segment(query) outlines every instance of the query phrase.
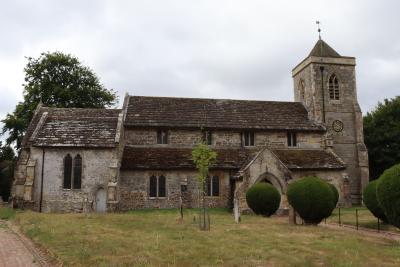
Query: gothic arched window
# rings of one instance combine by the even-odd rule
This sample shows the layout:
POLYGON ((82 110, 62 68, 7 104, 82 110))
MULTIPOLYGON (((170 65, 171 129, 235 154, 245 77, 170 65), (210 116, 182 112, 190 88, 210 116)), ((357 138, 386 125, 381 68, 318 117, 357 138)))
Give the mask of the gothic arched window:
POLYGON ((73 184, 73 188, 76 189, 80 189, 81 187, 82 169, 82 159, 80 155, 78 154, 74 159, 74 169, 73 184))
POLYGON ((332 74, 329 79, 328 90, 329 88, 329 96, 331 100, 339 100, 340 98, 339 83, 337 78, 335 74, 332 74))
POLYGON ((64 177, 63 188, 66 189, 71 189, 72 173, 72 158, 68 153, 64 158, 64 177))
POLYGON ((298 86, 300 101, 303 101, 305 98, 305 84, 304 80, 301 79, 299 82, 299 86, 298 86))

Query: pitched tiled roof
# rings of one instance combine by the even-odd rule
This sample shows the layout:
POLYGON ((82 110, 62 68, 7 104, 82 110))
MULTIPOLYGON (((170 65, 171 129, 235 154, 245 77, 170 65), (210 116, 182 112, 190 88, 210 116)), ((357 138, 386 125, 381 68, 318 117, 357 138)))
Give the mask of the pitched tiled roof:
POLYGON ((309 56, 324 57, 330 57, 337 58, 342 56, 338 53, 325 42, 324 41, 320 39, 320 41, 319 39, 310 53, 309 56))
POLYGON ((317 123, 308 119, 308 115, 304 106, 298 102, 285 102, 263 101, 210 99, 188 98, 154 97, 132 96, 129 100, 125 122, 125 126, 139 126, 180 127, 232 129, 293 130, 300 130, 323 131, 324 127, 317 123))
POLYGON ((299 169, 341 169, 345 168, 344 163, 336 156, 332 153, 328 151, 319 149, 312 150, 292 149, 272 150, 275 154, 288 168, 292 170, 299 169))
POLYGON ((97 109, 75 108, 55 108, 41 107, 29 126, 24 140, 24 144, 32 144, 33 146, 58 147, 114 147, 118 121, 118 117, 121 110, 117 109, 97 109))
MULTIPOLYGON (((124 148, 121 169, 127 170, 132 169, 194 169, 195 166, 192 160, 192 154, 191 156, 192 149, 188 148, 172 148, 140 147, 130 147, 128 146, 124 148)), ((211 167, 214 169, 239 169, 252 158, 252 152, 246 149, 216 149, 217 155, 217 162, 211 167)))

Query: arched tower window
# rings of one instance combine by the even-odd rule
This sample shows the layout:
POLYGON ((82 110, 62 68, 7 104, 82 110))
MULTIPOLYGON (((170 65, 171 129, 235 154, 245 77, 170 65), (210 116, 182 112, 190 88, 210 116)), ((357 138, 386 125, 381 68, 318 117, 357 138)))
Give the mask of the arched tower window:
POLYGON ((301 79, 299 82, 299 86, 298 86, 300 101, 303 101, 305 98, 305 84, 304 80, 301 79))
POLYGON ((82 168, 82 159, 80 155, 78 154, 74 159, 74 171, 73 188, 76 189, 80 189, 81 187, 82 168))
POLYGON ((335 74, 332 74, 329 79, 328 90, 329 88, 329 96, 331 100, 338 100, 340 99, 340 95, 339 84, 338 80, 335 74))
POLYGON ((72 175, 72 158, 68 153, 64 158, 64 177, 63 188, 66 189, 71 189, 72 175))

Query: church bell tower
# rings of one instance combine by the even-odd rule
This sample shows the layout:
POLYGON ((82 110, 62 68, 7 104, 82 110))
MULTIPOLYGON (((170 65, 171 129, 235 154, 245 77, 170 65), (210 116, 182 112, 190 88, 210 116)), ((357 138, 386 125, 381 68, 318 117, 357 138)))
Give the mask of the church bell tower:
POLYGON ((342 56, 338 53, 320 38, 315 45, 308 56, 292 70, 292 75, 294 83, 294 97, 296 102, 302 102, 308 111, 310 119, 317 121, 325 125, 327 130, 325 146, 331 147, 336 154, 343 159, 346 164, 346 171, 349 175, 348 180, 350 187, 352 203, 357 204, 361 203, 361 198, 362 190, 369 181, 368 160, 368 156, 363 136, 363 123, 361 110, 357 100, 356 79, 355 73, 356 59, 353 57, 342 56))

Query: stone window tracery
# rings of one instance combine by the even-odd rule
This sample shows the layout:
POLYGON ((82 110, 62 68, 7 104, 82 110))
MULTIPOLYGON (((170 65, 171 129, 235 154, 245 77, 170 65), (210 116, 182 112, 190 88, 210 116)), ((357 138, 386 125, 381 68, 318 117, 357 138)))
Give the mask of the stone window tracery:
POLYGON ((336 75, 334 74, 332 74, 329 79, 328 87, 329 91, 329 96, 331 100, 340 100, 340 96, 339 83, 336 75))

